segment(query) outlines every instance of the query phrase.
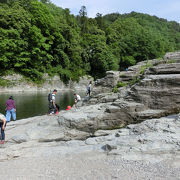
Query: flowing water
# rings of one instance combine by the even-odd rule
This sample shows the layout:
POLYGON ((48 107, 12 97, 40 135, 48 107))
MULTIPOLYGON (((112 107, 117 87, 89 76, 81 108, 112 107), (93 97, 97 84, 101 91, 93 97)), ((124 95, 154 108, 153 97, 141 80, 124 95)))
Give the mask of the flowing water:
MULTIPOLYGON (((5 114, 5 104, 6 102, 9 98, 12 95, 15 101, 16 107, 17 120, 20 119, 36 116, 41 115, 47 114, 48 110, 48 92, 37 92, 29 93, 31 92, 26 93, 22 93, 20 92, 18 93, 1 93, 0 96, 0 113, 5 114)), ((60 107, 60 110, 66 109, 66 108, 69 104, 71 107, 74 103, 74 99, 73 92, 71 91, 65 91, 67 92, 62 91, 58 91, 56 95, 56 105, 57 103, 60 107)), ((80 95, 82 95, 81 92, 80 95)))

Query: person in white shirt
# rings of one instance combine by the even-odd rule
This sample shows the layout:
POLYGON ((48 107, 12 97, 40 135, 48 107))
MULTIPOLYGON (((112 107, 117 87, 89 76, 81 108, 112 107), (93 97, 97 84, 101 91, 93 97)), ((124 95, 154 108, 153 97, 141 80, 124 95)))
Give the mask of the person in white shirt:
POLYGON ((54 88, 52 95, 51 93, 49 98, 48 96, 49 104, 49 114, 53 114, 56 113, 56 107, 55 100, 55 96, 57 92, 56 88, 55 90, 54 88))
POLYGON ((75 93, 74 95, 75 99, 75 106, 80 100, 81 102, 81 98, 80 95, 79 95, 75 93))

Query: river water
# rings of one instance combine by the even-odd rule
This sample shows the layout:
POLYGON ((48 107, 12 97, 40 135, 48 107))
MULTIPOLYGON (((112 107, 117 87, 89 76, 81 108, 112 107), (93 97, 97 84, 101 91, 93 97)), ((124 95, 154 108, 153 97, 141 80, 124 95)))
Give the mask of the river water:
MULTIPOLYGON (((33 93, 28 92, 28 93, 19 92, 17 93, 1 93, 0 96, 0 113, 5 114, 5 104, 11 95, 13 96, 15 101, 16 107, 17 120, 20 119, 36 116, 40 115, 44 115, 47 114, 48 110, 48 92, 31 92, 33 93)), ((57 103, 60 107, 60 110, 65 110, 68 105, 72 106, 74 103, 74 99, 73 92, 71 91, 65 91, 67 92, 62 91, 58 91, 56 95, 56 105, 57 103)), ((82 93, 78 93, 81 95, 82 97, 82 93)))

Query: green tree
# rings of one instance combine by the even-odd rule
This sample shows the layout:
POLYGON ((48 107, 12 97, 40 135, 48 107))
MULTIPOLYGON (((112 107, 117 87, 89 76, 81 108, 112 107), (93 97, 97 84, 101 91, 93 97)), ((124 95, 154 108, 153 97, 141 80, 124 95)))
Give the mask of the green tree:
POLYGON ((45 3, 50 3, 52 1, 48 0, 40 0, 40 2, 45 3))
POLYGON ((14 69, 21 70, 22 66, 24 66, 29 59, 29 53, 25 50, 28 46, 27 37, 28 30, 30 26, 30 16, 29 14, 25 12, 23 8, 17 4, 15 4, 10 8, 8 8, 8 5, 5 5, 1 6, 0 13, 1 18, 0 21, 1 26, 0 29, 0 40, 1 38, 0 47, 0 55, 1 53, 0 59, 0 63, 4 70, 9 69, 14 69))
POLYGON ((77 17, 71 14, 69 9, 63 9, 53 4, 48 0, 0 0, 0 60, 1 72, 14 71, 24 74, 29 78, 35 81, 39 81, 42 77, 43 73, 47 72, 51 75, 58 73, 63 80, 67 81, 70 79, 77 80, 82 75, 89 74, 97 78, 104 76, 107 70, 115 70, 122 69, 141 61, 160 57, 169 51, 180 50, 180 28, 179 23, 152 16, 145 14, 133 12, 126 14, 113 13, 103 16, 99 13, 93 18, 88 18, 86 7, 82 6, 77 17))
POLYGON ((87 11, 85 6, 82 6, 79 12, 79 20, 82 34, 83 33, 87 33, 88 31, 88 24, 87 15, 87 11))
POLYGON ((105 28, 105 24, 104 19, 102 15, 103 14, 97 13, 95 19, 97 23, 99 29, 100 28, 102 30, 106 29, 105 28))
POLYGON ((106 71, 109 70, 117 70, 118 68, 118 63, 116 58, 106 44, 106 37, 104 31, 103 31, 99 29, 95 26, 91 25, 89 29, 90 33, 86 33, 85 35, 84 33, 82 46, 83 46, 86 52, 84 55, 83 59, 87 58, 86 59, 85 62, 89 62, 90 67, 89 69, 90 71, 89 72, 93 77, 98 78, 102 77, 104 76, 106 71))

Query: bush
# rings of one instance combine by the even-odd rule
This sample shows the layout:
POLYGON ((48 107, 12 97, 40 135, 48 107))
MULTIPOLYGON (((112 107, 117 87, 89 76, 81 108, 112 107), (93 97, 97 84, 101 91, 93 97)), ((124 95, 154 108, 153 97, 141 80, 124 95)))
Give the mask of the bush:
POLYGON ((113 93, 117 93, 118 92, 118 88, 115 86, 113 89, 113 93))
POLYGON ((129 84, 132 85, 136 84, 136 83, 140 82, 140 78, 137 76, 132 79, 134 80, 131 80, 129 84))
POLYGON ((118 82, 116 86, 113 88, 113 92, 116 93, 118 92, 118 88, 120 87, 124 87, 128 85, 128 83, 126 82, 118 82))
POLYGON ((147 64, 140 67, 140 71, 139 72, 140 74, 144 74, 144 73, 147 68, 151 68, 153 65, 151 63, 147 63, 147 64))
POLYGON ((170 64, 175 63, 178 61, 174 59, 170 59, 166 61, 166 64, 170 64))
POLYGON ((7 80, 0 78, 0 86, 5 87, 10 86, 10 82, 12 81, 8 80, 7 80))
POLYGON ((118 87, 116 88, 127 86, 129 84, 126 82, 118 82, 116 86, 118 87))

